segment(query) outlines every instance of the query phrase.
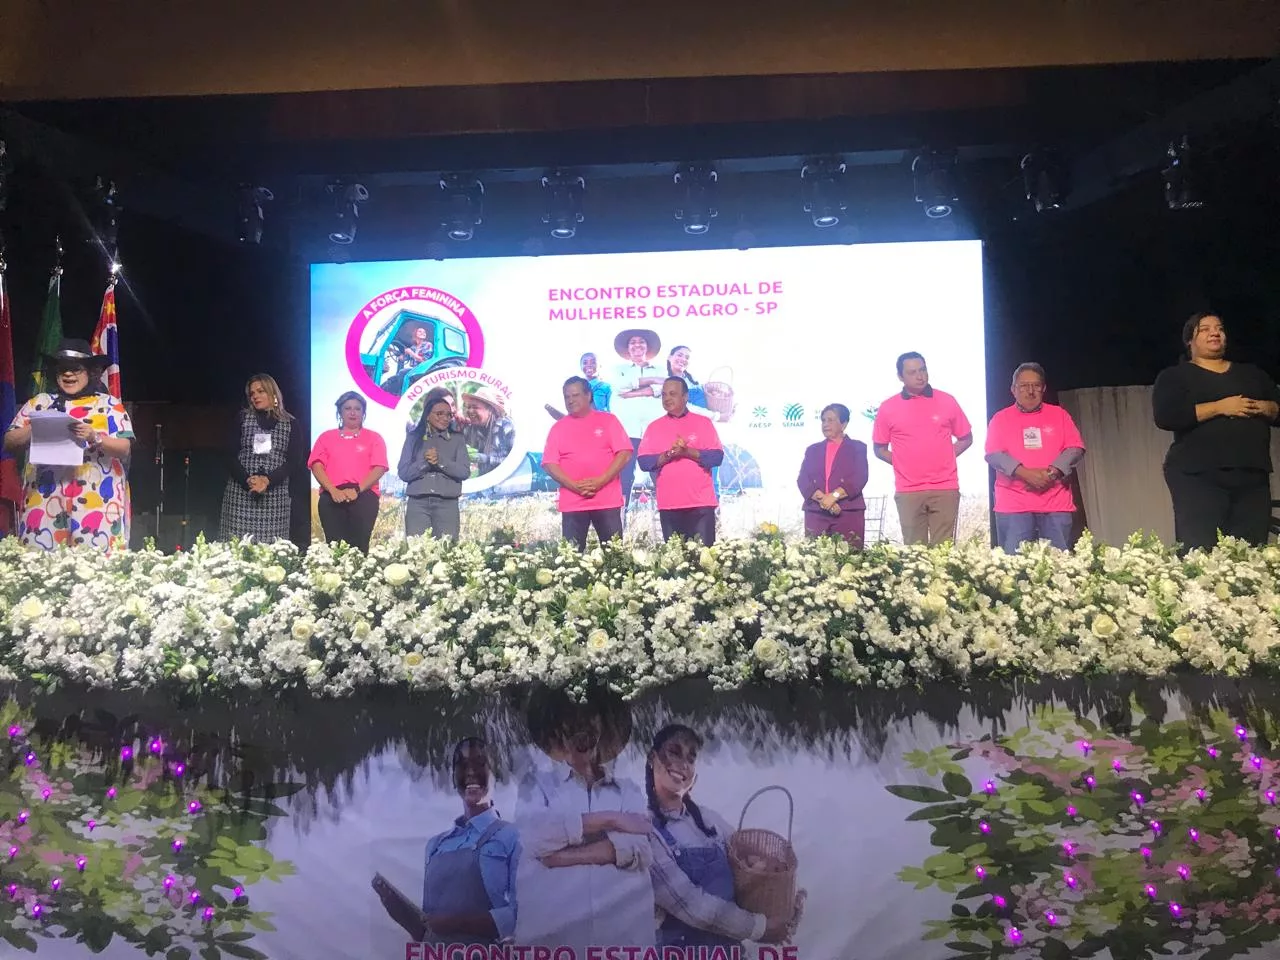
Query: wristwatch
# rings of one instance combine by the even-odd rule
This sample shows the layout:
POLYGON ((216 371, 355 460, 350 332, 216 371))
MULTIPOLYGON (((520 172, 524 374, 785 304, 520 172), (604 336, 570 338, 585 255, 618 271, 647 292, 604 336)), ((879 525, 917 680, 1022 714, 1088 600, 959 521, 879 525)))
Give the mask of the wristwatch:
POLYGON ((1051 465, 1047 468, 1047 472, 1055 479, 1062 479, 1064 475, 1062 471, 1055 466, 1051 465))

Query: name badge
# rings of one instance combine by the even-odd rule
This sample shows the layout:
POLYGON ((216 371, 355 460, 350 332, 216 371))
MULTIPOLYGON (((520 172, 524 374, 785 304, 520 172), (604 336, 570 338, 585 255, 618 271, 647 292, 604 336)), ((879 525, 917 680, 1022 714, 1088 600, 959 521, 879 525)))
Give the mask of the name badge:
POLYGON ((1023 443, 1024 449, 1031 450, 1037 450, 1042 449, 1043 445, 1041 431, 1040 427, 1027 427, 1023 429, 1023 443))
POLYGON ((269 454, 272 450, 272 438, 270 433, 260 432, 254 433, 252 450, 255 455, 269 454))

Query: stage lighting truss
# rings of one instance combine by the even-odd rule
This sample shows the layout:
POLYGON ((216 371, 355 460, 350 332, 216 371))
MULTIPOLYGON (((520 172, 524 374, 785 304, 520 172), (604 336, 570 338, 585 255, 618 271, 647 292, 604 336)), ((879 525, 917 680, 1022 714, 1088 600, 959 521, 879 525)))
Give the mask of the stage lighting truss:
POLYGON ((357 231, 360 206, 369 199, 369 192, 363 184, 335 182, 328 185, 326 189, 334 200, 334 224, 328 236, 333 244, 348 245, 354 242, 357 231))
POLYGON ((237 222, 238 238, 241 243, 259 244, 262 238, 264 225, 263 204, 274 199, 274 195, 268 188, 242 183, 237 189, 237 222))
POLYGON ((550 226, 550 236, 557 239, 573 239, 578 225, 584 222, 583 201, 585 182, 584 177, 560 171, 554 171, 541 178, 547 208, 541 220, 550 226))
POLYGON ((1185 135, 1169 144, 1166 152, 1167 164, 1163 171, 1165 199, 1169 210, 1197 209, 1204 205, 1202 177, 1204 172, 1203 159, 1194 148, 1188 136, 1185 135))
POLYGON ((713 167, 703 164, 687 164, 674 174, 673 182, 681 192, 680 198, 673 217, 682 223, 685 234, 697 236, 709 233, 711 220, 717 217, 716 196, 718 173, 713 167))
POLYGON ((926 150, 920 153, 913 159, 912 166, 915 200, 922 205, 925 215, 931 219, 939 219, 950 216, 959 198, 957 182, 958 159, 953 151, 926 150))
POLYGON ((810 215, 814 227, 825 229, 836 226, 840 221, 840 216, 847 209, 843 191, 843 179, 846 172, 846 163, 839 158, 821 158, 807 161, 800 170, 804 195, 804 211, 810 215))
POLYGON ((1060 209, 1069 191, 1069 174, 1059 155, 1052 151, 1034 151, 1024 156, 1020 163, 1027 200, 1032 202, 1037 213, 1060 209))
POLYGON ((484 184, 477 177, 463 174, 446 174, 439 182, 444 208, 441 224, 449 239, 461 242, 473 239, 476 226, 483 224, 484 184))

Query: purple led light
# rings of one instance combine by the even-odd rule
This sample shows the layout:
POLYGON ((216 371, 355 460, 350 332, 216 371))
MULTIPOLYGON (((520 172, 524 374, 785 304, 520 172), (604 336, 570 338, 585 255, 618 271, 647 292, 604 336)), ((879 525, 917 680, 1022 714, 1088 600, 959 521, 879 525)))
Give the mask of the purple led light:
POLYGON ((1237 725, 1235 728, 1235 734, 1239 740, 1243 741, 1247 739, 1248 735, 1247 729, 1241 725, 1237 725))
POLYGON ((130 761, 133 757, 133 750, 132 746, 125 746, 121 748, 120 754, 122 761, 130 761))
POLYGON ((1131 798, 1138 807, 1142 807, 1145 802, 1144 795, 1136 791, 1131 794, 1131 798))
POLYGON ((185 763, 180 762, 175 765, 174 770, 174 775, 177 777, 182 777, 185 772, 185 763))
POLYGON ((20 825, 26 823, 30 816, 29 811, 24 809, 20 811, 17 818, 20 825))
POLYGON ((41 792, 42 799, 46 801, 50 799, 52 793, 51 789, 46 787, 41 792))
POLYGON ((24 760, 26 765, 29 766, 33 765, 37 759, 35 753, 31 751, 28 751, 25 756, 24 760))
POLYGON ((1068 857, 1073 857, 1076 847, 1074 843, 1070 841, 1066 841, 1062 845, 1063 854, 1068 857))
POLYGON ((87 828, 89 832, 93 831, 97 825, 95 820, 90 819, 87 823, 87 828))
POLYGON ((994 780, 989 779, 984 782, 984 791, 989 795, 994 795, 997 791, 997 786, 994 780))
POLYGON ((10 860, 15 859, 18 855, 20 851, 18 846, 14 845, 9 847, 8 852, 8 856, 10 860))
POLYGON ((33 917, 37 918, 43 913, 43 908, 41 904, 37 902, 32 906, 31 911, 33 917))
POLYGON ((1021 943, 1023 939, 1023 935, 1019 929, 1015 927, 1011 927, 1008 932, 1007 937, 1010 942, 1016 945, 1021 943))
POLYGON ((1250 760, 1251 765, 1253 766, 1255 770, 1260 770, 1263 764, 1262 758, 1256 755, 1251 755, 1250 760))
POLYGON ((1206 791, 1202 788, 1197 788, 1195 795, 1198 801, 1202 803, 1205 802, 1207 796, 1206 791))
POLYGON ((158 738, 155 738, 150 741, 149 748, 153 754, 158 754, 162 751, 163 747, 162 741, 158 738))
POLYGON ((981 865, 979 865, 974 868, 974 874, 979 881, 984 880, 986 876, 986 869, 981 865))
POLYGON ((50 888, 55 892, 59 890, 61 885, 61 878, 53 878, 50 883, 50 888))
POLYGON ((1145 846, 1140 849, 1140 854, 1144 860, 1150 862, 1152 855, 1152 850, 1148 847, 1145 846))
POLYGON ((189 813, 194 814, 198 812, 202 809, 202 806, 198 800, 192 800, 187 807, 189 813))
POLYGON ((175 883, 175 878, 171 875, 169 875, 164 878, 163 885, 166 890, 171 889, 175 883))
POLYGON ((994 894, 991 899, 995 907, 999 909, 1004 909, 1007 905, 1006 898, 999 894, 994 894))
POLYGON ((1049 926, 1056 926, 1058 922, 1057 914, 1051 910, 1047 910, 1044 915, 1045 920, 1049 926))
POLYGON ((1064 875, 1064 881, 1069 888, 1073 890, 1077 888, 1079 882, 1075 875, 1069 872, 1064 875))
POLYGON ((1214 746, 1210 746, 1206 749, 1208 754, 1211 759, 1217 759, 1220 753, 1219 749, 1214 746))
POLYGON ((200 894, 198 890, 193 890, 189 897, 191 903, 193 904, 197 903, 200 899, 200 894))
POLYGON ((1154 835, 1159 835, 1161 832, 1161 825, 1159 821, 1154 821, 1154 820, 1150 822, 1150 827, 1154 835))
POLYGON ((83 872, 87 864, 87 858, 83 856, 79 856, 76 861, 76 864, 78 871, 83 872))
POLYGON ((1180 918, 1182 914, 1182 909, 1181 905, 1175 902, 1171 902, 1169 905, 1169 910, 1172 916, 1176 918, 1180 918))
POLYGON ((184 840, 181 838, 176 838, 172 843, 172 847, 175 852, 180 852, 184 844, 184 840))
POLYGON ((1188 880, 1191 872, 1189 866, 1182 864, 1177 867, 1177 872, 1180 878, 1184 881, 1188 880))
POLYGON ((1265 798, 1268 804, 1274 805, 1276 802, 1276 790, 1270 789, 1265 792, 1265 798))
POLYGON ((239 886, 236 886, 233 891, 234 896, 237 900, 244 895, 243 887, 239 886))
POLYGON ((215 913, 214 908, 210 906, 205 908, 202 913, 202 918, 204 922, 209 923, 214 919, 215 913))
POLYGON ((1111 765, 1114 771, 1119 772, 1124 769, 1123 762, 1118 758, 1113 760, 1111 765))
POLYGON ((1280 828, 1277 828, 1275 832, 1275 836, 1277 840, 1280 840, 1280 828))
POLYGON ((1088 755, 1092 749, 1092 745, 1088 740, 1084 740, 1080 742, 1080 747, 1084 755, 1088 755))
POLYGON ((991 830, 991 827, 989 823, 985 821, 980 821, 979 825, 979 829, 980 833, 985 834, 989 834, 991 830))
POLYGON ((1198 829, 1194 827, 1190 827, 1188 830, 1188 838, 1194 843, 1198 843, 1200 836, 1198 829))
POLYGON ((1073 818, 1077 816, 1077 808, 1073 805, 1068 805, 1066 808, 1066 815, 1073 818))
POLYGON ((1084 782, 1087 788, 1091 791, 1093 790, 1096 784, 1096 778, 1091 774, 1084 777, 1084 782))
POLYGON ((1150 899, 1154 900, 1157 895, 1157 889, 1155 885, 1151 884, 1146 884, 1144 888, 1144 894, 1150 899))
POLYGON ((7 889, 8 894, 10 898, 16 897, 18 892, 18 887, 16 883, 10 883, 7 889))
POLYGON ((19 737, 22 732, 21 728, 16 725, 8 727, 8 734, 11 739, 19 737))
POLYGON ((117 789, 113 786, 108 789, 106 793, 107 799, 111 800, 116 798, 117 794, 117 789))

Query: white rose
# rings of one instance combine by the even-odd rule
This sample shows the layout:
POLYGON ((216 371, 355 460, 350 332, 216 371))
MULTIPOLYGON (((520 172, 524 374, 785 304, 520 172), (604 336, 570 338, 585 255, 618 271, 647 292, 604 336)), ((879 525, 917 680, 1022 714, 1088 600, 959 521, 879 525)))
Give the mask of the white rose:
POLYGON ((844 563, 841 568, 838 575, 840 579, 848 580, 853 578, 855 575, 855 567, 850 563, 844 563))
POLYGON ((337 592, 342 585, 342 578, 338 573, 330 571, 322 574, 318 581, 319 589, 326 594, 333 594, 337 592))
POLYGON ((514 558, 508 558, 503 565, 503 573, 508 576, 514 576, 518 571, 518 565, 514 558))
POLYGON ((1174 629, 1171 634, 1172 639, 1181 646, 1187 646, 1195 639, 1195 630, 1189 624, 1182 624, 1174 629))
POLYGON ((279 584, 285 579, 286 573, 285 569, 281 566, 277 565, 271 565, 262 570, 262 575, 264 580, 271 584, 279 584))
POLYGON ((1091 627, 1092 634, 1101 639, 1105 639, 1113 636, 1118 632, 1119 628, 1116 622, 1108 615, 1104 613, 1095 615, 1091 627))
POLYGON ((1167 600, 1172 600, 1176 598, 1178 593, 1178 588, 1176 583, 1169 579, 1162 579, 1159 585, 1160 594, 1167 600))
POLYGON ((606 584, 600 583, 596 583, 592 588, 592 596, 597 602, 604 603, 609 601, 610 597, 610 589, 606 584))
POLYGON ((82 625, 77 619, 68 617, 63 619, 60 624, 61 634, 67 637, 79 637, 82 633, 82 625))
POLYGON ((229 633, 234 631, 237 625, 234 619, 222 611, 217 611, 211 619, 211 626, 217 631, 221 633, 229 633))
POLYGON ((1219 600, 1228 600, 1231 595, 1230 587, 1224 582, 1219 582, 1215 587, 1214 591, 1219 600))
POLYGON ((782 655, 782 648, 778 642, 770 638, 759 638, 752 647, 752 653, 756 659, 766 664, 776 662, 782 655))
POLYGON ((635 549, 632 555, 634 563, 638 566, 646 566, 649 564, 650 560, 649 554, 643 549, 635 549))
POLYGON ((412 574, 410 568, 406 565, 402 563, 391 563, 385 569, 383 575, 385 580, 394 587, 400 586, 408 582, 412 574))
POLYGON ((858 595, 855 591, 846 589, 839 591, 836 595, 836 600, 839 606, 846 610, 852 610, 857 606, 858 600, 858 595))
POLYGON ((431 573, 434 578, 438 580, 449 580, 451 571, 448 564, 443 561, 437 561, 432 568, 431 573))
POLYGON ((715 569, 716 565, 716 561, 715 554, 712 548, 705 547, 700 551, 699 560, 699 564, 704 570, 711 571, 715 569))
POLYGON ((947 603, 946 598, 938 594, 931 593, 924 596, 921 600, 920 605, 923 612, 927 615, 934 618, 941 616, 947 609, 947 603))
POLYGON ((611 641, 607 632, 601 628, 591 630, 587 637, 586 644, 588 650, 594 653, 602 652, 608 649, 611 645, 611 641))
POLYGON ((364 640, 369 636, 371 629, 369 624, 365 620, 360 620, 355 623, 352 632, 354 637, 359 640, 364 640))
POLYGON ((96 578, 97 574, 94 568, 84 563, 77 563, 74 569, 76 577, 83 582, 90 582, 96 578))
POLYGON ((199 670, 193 663, 186 663, 177 669, 177 677, 185 682, 191 682, 197 680, 199 676, 199 670))
POLYGON ((407 668, 412 669, 421 665, 424 658, 420 653, 414 652, 409 652, 404 657, 404 663, 407 668))
POLYGON ((38 618, 45 613, 46 608, 43 602, 37 597, 27 597, 20 604, 18 610, 19 614, 24 618, 29 620, 38 618))
POLYGON ((1000 583, 998 589, 1002 596, 1009 596, 1013 594, 1016 586, 1014 579, 1010 576, 1005 576, 1000 583))
MULTIPOLYGON (((205 583, 205 589, 211 593, 222 593, 227 591, 228 585, 222 578, 212 578, 205 583)), ((280 582, 278 581, 270 581, 273 582, 280 582)))
POLYGON ((136 595, 132 595, 125 599, 124 608, 126 615, 136 618, 140 618, 146 613, 147 607, 144 601, 136 595))
POLYGON ((1262 556, 1265 561, 1272 564, 1280 562, 1280 548, 1275 545, 1268 545, 1262 549, 1262 556))
POLYGON ((315 676, 322 672, 324 665, 323 661, 316 659, 312 659, 307 662, 306 673, 309 676, 315 676))
POLYGON ((538 585, 544 587, 550 585, 553 581, 553 572, 546 568, 540 568, 536 571, 535 580, 538 585))
POLYGON ((314 623, 307 619, 299 619, 293 623, 291 630, 291 635, 296 641, 305 643, 311 639, 314 634, 314 623))

